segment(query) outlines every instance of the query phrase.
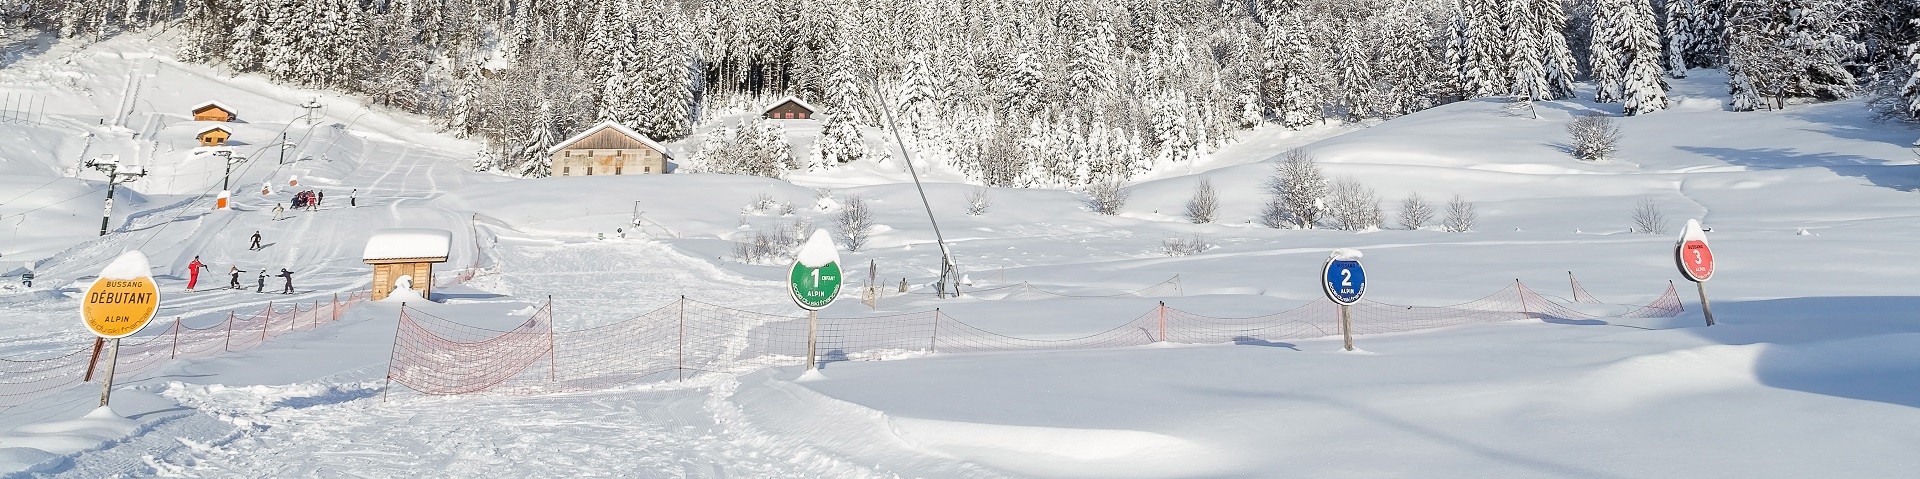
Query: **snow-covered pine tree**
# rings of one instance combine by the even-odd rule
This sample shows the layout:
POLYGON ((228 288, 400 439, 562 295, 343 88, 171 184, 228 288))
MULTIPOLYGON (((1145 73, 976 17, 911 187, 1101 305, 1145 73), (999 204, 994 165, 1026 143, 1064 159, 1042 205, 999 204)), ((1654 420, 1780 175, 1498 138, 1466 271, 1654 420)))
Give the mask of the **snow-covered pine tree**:
POLYGON ((1510 94, 1513 90, 1511 82, 1513 75, 1507 68, 1510 64, 1508 21, 1497 0, 1461 0, 1456 13, 1456 22, 1459 26, 1458 49, 1462 81, 1469 95, 1478 97, 1510 94))
POLYGON ((1617 42, 1625 69, 1622 80, 1624 116, 1634 116, 1664 109, 1667 105, 1667 85, 1662 74, 1660 64, 1662 54, 1656 22, 1650 4, 1645 0, 1629 0, 1625 6, 1612 14, 1616 19, 1613 24, 1618 30, 1617 42))
POLYGON ((1532 25, 1537 31, 1543 45, 1542 61, 1546 71, 1545 81, 1548 87, 1549 100, 1573 97, 1574 80, 1577 75, 1577 65, 1565 34, 1568 23, 1563 3, 1559 0, 1529 0, 1532 7, 1529 12, 1534 18, 1532 25))
POLYGON ((1506 55, 1503 69, 1509 76, 1507 94, 1517 99, 1529 101, 1550 99, 1552 95, 1545 61, 1548 56, 1547 36, 1558 34, 1558 30, 1541 29, 1543 19, 1538 16, 1531 1, 1508 1, 1503 5, 1506 9, 1501 16, 1506 32, 1506 55))
POLYGON ((1323 94, 1323 62, 1319 61, 1308 36, 1307 21, 1303 13, 1297 10, 1289 10, 1269 18, 1265 49, 1263 92, 1270 113, 1282 125, 1292 130, 1313 124, 1323 118, 1320 105, 1323 94))
POLYGON ((1849 36, 1854 24, 1847 20, 1857 5, 1850 0, 1728 0, 1727 50, 1730 63, 1740 63, 1739 68, 1750 80, 1758 97, 1771 100, 1773 109, 1784 107, 1787 98, 1805 98, 1826 101, 1847 98, 1857 92, 1856 78, 1844 67, 1851 58, 1863 52, 1863 46, 1849 36))
MULTIPOLYGON (((1910 72, 1906 81, 1901 90, 1903 112, 1908 119, 1920 119, 1920 39, 1915 39, 1915 41, 1905 46, 1903 51, 1905 63, 1910 72)), ((1920 17, 1909 21, 1920 28, 1920 17)))
POLYGON ((1673 78, 1686 78, 1688 69, 1695 66, 1689 63, 1688 51, 1695 42, 1693 35, 1696 33, 1694 23, 1695 19, 1700 15, 1694 0, 1665 0, 1665 21, 1664 30, 1667 36, 1664 59, 1667 74, 1673 78))
POLYGON ((552 155, 547 151, 559 140, 555 131, 555 116, 550 102, 540 102, 525 139, 521 144, 514 159, 518 164, 517 173, 524 177, 536 178, 550 176, 552 168, 552 155))
POLYGON ((1620 102, 1624 92, 1624 85, 1626 53, 1621 51, 1625 27, 1621 24, 1623 20, 1618 12, 1628 9, 1626 4, 1645 0, 1597 0, 1597 4, 1589 50, 1590 54, 1589 61, 1592 80, 1595 84, 1594 101, 1600 103, 1620 102))

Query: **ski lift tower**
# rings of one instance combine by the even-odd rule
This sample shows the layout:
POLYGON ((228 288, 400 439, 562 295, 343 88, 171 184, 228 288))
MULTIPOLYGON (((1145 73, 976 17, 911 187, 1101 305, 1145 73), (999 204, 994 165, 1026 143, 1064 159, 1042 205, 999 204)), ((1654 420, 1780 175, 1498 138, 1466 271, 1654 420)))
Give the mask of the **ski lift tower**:
POLYGON ((115 189, 117 185, 143 177, 147 174, 143 167, 137 165, 123 166, 116 155, 104 154, 97 158, 87 161, 84 165, 106 173, 109 186, 103 209, 103 216, 99 235, 103 236, 107 234, 109 227, 115 189))
POLYGON ((307 102, 299 106, 306 109, 305 120, 309 126, 313 125, 316 121, 317 115, 317 111, 322 108, 323 105, 318 101, 318 97, 313 97, 307 102))

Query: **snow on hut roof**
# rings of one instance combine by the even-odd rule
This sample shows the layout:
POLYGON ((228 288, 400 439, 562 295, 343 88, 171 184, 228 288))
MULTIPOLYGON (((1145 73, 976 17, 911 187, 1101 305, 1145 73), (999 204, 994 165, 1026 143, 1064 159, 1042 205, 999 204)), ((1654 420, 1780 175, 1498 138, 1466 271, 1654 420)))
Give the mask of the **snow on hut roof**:
POLYGON ((764 114, 788 102, 791 102, 811 112, 819 112, 820 110, 795 96, 788 96, 773 103, 761 113, 764 114))
POLYGON ((223 131, 231 135, 233 131, 223 126, 217 125, 213 125, 199 130, 196 132, 196 136, 204 134, 216 130, 223 131))
POLYGON ((363 260, 405 259, 410 258, 446 258, 449 254, 453 234, 446 230, 426 228, 394 228, 376 230, 369 239, 363 252, 363 260))
POLYGON ((196 105, 191 108, 189 112, 198 112, 203 110, 210 106, 219 108, 229 113, 236 114, 237 116, 237 110, 218 101, 208 101, 196 105))
POLYGON ((627 128, 612 120, 607 120, 588 128, 573 136, 553 145, 546 150, 548 154, 554 153, 582 140, 603 129, 610 128, 622 134, 635 139, 665 156, 669 158, 674 157, 665 147, 646 136, 627 128))

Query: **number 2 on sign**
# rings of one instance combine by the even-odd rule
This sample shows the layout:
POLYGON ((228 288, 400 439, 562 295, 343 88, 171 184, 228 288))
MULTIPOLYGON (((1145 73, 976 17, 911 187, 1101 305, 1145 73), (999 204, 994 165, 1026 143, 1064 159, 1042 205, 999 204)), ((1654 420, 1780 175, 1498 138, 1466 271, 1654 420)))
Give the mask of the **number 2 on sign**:
POLYGON ((1344 287, 1351 287, 1352 285, 1351 281, 1352 271, 1347 269, 1340 270, 1342 278, 1341 285, 1344 287))

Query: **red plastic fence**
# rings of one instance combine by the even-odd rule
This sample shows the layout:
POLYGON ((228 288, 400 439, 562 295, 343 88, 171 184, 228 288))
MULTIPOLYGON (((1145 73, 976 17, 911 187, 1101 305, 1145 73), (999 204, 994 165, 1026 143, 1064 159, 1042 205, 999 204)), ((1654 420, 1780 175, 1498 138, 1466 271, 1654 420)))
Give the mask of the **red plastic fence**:
MULTIPOLYGON (((677 302, 613 324, 575 331, 554 331, 550 304, 512 330, 504 331, 479 328, 405 308, 397 334, 388 379, 422 393, 441 395, 492 391, 529 392, 596 389, 707 372, 741 372, 771 365, 796 363, 806 355, 806 318, 735 309, 683 298, 677 302)), ((996 333, 935 311, 852 318, 819 318, 816 353, 824 361, 883 358, 916 354, 1111 348, 1143 345, 1161 341, 1198 344, 1253 343, 1338 336, 1338 307, 1326 302, 1313 302, 1282 312, 1246 318, 1216 318, 1160 305, 1110 329, 1078 337, 1020 337, 996 333)), ((1519 282, 1481 299, 1455 305, 1434 307, 1396 305, 1367 301, 1354 306, 1351 317, 1355 334, 1374 334, 1523 319, 1591 320, 1601 317, 1574 309, 1560 299, 1542 296, 1519 282)), ((1676 317, 1683 309, 1671 283, 1666 292, 1651 303, 1612 318, 1676 317)))
MULTIPOLYGON (((172 359, 208 357, 258 346, 273 337, 295 331, 312 330, 321 325, 337 321, 345 309, 368 299, 368 293, 353 293, 342 299, 302 303, 272 304, 258 312, 243 316, 230 313, 223 321, 203 326, 190 326, 177 317, 158 330, 150 326, 148 330, 157 332, 122 339, 114 373, 115 381, 129 381, 155 370, 172 359)), ((10 408, 79 384, 87 380, 90 365, 97 381, 105 371, 105 353, 98 359, 93 359, 91 343, 67 353, 23 359, 0 359, 0 408, 10 408)))

